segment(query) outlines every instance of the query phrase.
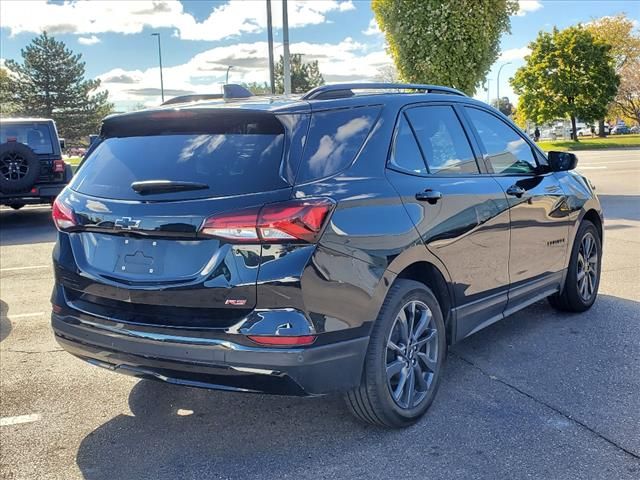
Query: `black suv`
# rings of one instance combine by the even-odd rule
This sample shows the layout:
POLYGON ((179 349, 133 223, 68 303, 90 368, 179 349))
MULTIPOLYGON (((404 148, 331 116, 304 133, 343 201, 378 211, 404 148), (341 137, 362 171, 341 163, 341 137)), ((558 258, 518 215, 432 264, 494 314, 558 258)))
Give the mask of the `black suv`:
POLYGON ((54 252, 53 328, 58 342, 69 352, 93 364, 119 372, 184 385, 236 391, 310 395, 344 392, 351 411, 362 420, 394 428, 413 424, 430 406, 439 385, 448 346, 547 296, 554 307, 573 312, 587 310, 596 299, 602 254, 602 212, 590 182, 575 172, 576 157, 568 153, 544 153, 501 113, 452 89, 425 85, 383 84, 344 84, 318 87, 300 98, 255 98, 174 105, 106 118, 98 138, 67 189, 57 198, 52 215, 60 233, 54 252))
POLYGON ((54 121, 50 119, 28 119, 6 118, 0 120, 0 204, 9 206, 15 209, 22 208, 25 204, 52 203, 56 196, 62 191, 73 175, 71 167, 62 160, 61 151, 64 145, 64 140, 59 139, 54 121))

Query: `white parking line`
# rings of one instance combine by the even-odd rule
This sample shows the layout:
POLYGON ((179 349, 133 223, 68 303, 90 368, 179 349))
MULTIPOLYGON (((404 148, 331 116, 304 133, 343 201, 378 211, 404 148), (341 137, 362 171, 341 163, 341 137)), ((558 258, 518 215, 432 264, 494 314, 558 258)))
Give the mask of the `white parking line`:
POLYGON ((17 271, 22 270, 39 269, 46 268, 51 268, 51 267, 50 263, 45 265, 26 266, 22 267, 14 267, 2 268, 1 267, 0 272, 17 271))
POLYGON ((13 320, 14 319, 25 318, 32 317, 41 316, 46 314, 46 312, 40 311, 42 312, 37 312, 21 314, 14 315, 2 316, 2 318, 9 318, 13 320))
POLYGON ((42 418, 40 414, 30 414, 28 415, 24 415, 0 418, 0 426, 7 426, 20 424, 33 422, 38 421, 42 418))

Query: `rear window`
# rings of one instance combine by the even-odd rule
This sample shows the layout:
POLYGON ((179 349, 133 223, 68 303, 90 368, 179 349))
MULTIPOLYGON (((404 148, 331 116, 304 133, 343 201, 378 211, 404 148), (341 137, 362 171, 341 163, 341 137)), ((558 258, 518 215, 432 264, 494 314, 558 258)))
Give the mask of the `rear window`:
POLYGON ((0 143, 5 143, 9 141, 15 141, 26 145, 38 154, 53 154, 53 146, 48 125, 35 123, 18 123, 12 124, 0 123, 0 143))
POLYGON ((353 161, 362 146, 378 116, 381 107, 374 106, 354 108, 312 113, 309 132, 296 182, 298 184, 304 183, 333 175, 348 167, 353 161))
POLYGON ((281 175, 285 136, 284 127, 274 116, 233 114, 228 117, 220 114, 214 119, 200 118, 196 124, 190 125, 190 121, 179 122, 148 119, 146 123, 138 119, 128 123, 123 121, 118 125, 109 125, 102 131, 119 135, 102 139, 83 164, 74 178, 71 188, 85 194, 100 197, 124 199, 141 199, 140 195, 130 187, 134 181, 163 180, 205 183, 209 189, 148 195, 144 198, 159 199, 208 198, 261 192, 287 187, 287 183, 281 175))

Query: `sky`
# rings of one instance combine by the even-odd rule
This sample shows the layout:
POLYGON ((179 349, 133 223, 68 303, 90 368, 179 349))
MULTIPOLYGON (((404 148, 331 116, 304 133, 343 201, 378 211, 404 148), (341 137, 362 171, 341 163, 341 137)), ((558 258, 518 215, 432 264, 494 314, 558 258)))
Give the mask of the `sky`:
MULTIPOLYGON (((161 40, 165 98, 190 93, 219 93, 229 65, 234 65, 229 74, 230 83, 269 81, 265 0, 208 1, 202 0, 165 1, 1 0, 0 5, 0 64, 7 59, 21 60, 20 52, 36 35, 45 30, 77 53, 82 53, 88 78, 99 78, 120 112, 142 105, 160 104, 160 82, 157 41, 150 33, 159 32, 161 40)), ((385 49, 385 41, 375 23, 369 0, 318 0, 300 1, 288 0, 290 53, 302 53, 305 60, 317 60, 326 83, 375 80, 381 69, 392 62, 385 49)), ((563 28, 604 16, 626 13, 640 28, 640 0, 617 1, 613 0, 520 0, 520 10, 511 19, 511 33, 501 37, 501 54, 488 76, 489 90, 479 88, 475 96, 483 101, 498 95, 498 70, 503 65, 499 80, 499 95, 517 98, 509 85, 509 79, 524 61, 528 45, 541 30, 549 31, 554 27, 563 28)), ((280 0, 272 0, 276 60, 282 52, 282 5, 280 0)))

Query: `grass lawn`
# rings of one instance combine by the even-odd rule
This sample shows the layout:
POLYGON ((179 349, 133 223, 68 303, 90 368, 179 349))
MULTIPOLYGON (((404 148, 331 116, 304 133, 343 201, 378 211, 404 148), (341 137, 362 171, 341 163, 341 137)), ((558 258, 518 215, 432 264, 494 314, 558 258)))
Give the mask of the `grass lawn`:
POLYGON ((546 141, 541 141, 537 143, 543 150, 548 151, 554 150, 556 151, 579 150, 603 149, 610 148, 640 147, 640 134, 628 134, 626 135, 613 135, 603 138, 596 137, 594 138, 583 138, 577 142, 568 140, 546 141))
POLYGON ((73 156, 65 159, 65 162, 70 164, 75 167, 77 167, 79 164, 81 160, 81 157, 77 156, 73 156))

